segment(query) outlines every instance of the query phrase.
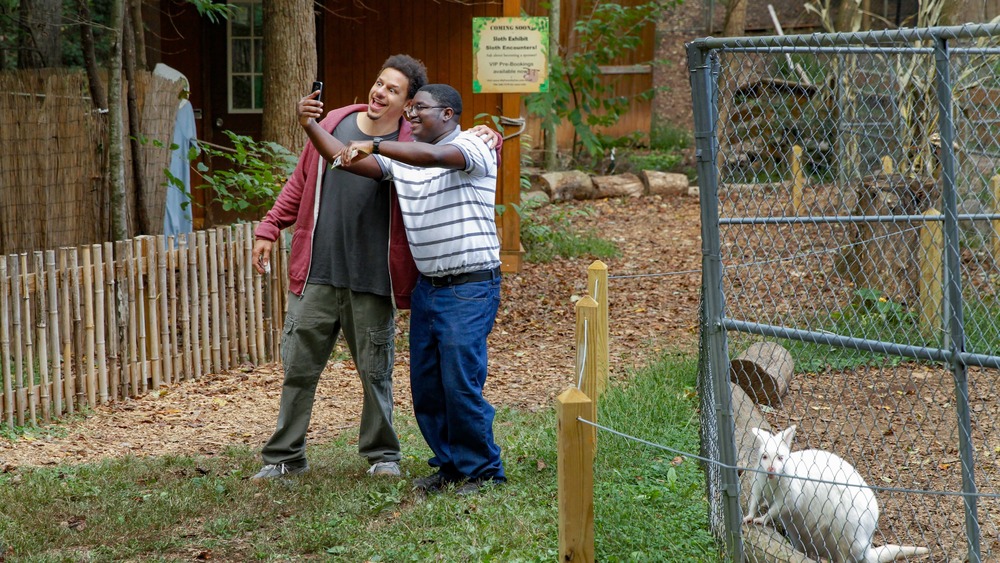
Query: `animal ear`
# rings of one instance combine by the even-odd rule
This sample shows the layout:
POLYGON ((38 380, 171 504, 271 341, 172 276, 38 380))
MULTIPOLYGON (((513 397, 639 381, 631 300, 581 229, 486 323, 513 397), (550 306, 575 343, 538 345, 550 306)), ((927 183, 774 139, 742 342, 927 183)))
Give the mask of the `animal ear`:
POLYGON ((761 444, 765 442, 767 437, 768 437, 768 433, 764 431, 759 427, 755 427, 750 429, 754 435, 757 441, 761 444))
POLYGON ((796 426, 792 425, 780 433, 781 440, 791 449, 792 444, 795 434, 796 430, 796 426))

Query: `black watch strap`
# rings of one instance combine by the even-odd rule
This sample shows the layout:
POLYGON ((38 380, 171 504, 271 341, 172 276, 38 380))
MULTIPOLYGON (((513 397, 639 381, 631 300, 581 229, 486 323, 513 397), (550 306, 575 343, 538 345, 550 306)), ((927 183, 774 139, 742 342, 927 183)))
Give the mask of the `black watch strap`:
POLYGON ((373 139, 373 143, 372 154, 380 154, 379 150, 379 146, 383 139, 380 137, 374 137, 373 139))

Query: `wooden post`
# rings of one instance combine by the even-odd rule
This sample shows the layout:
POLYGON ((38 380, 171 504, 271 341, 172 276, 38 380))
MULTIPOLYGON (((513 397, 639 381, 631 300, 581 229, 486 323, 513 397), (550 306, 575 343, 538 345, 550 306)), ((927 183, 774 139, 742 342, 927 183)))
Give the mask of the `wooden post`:
POLYGON ((557 453, 559 561, 588 563, 595 561, 594 542, 593 460, 594 450, 590 431, 593 427, 582 423, 578 419, 586 419, 594 403, 578 389, 571 387, 557 397, 558 436, 557 453))
MULTIPOLYGON (((501 168, 499 172, 497 195, 499 202, 506 206, 506 212, 500 216, 501 256, 501 266, 504 272, 520 272, 522 265, 522 253, 520 239, 520 218, 512 206, 520 204, 520 175, 521 139, 518 135, 505 141, 502 148, 501 168)), ((521 117, 521 95, 517 93, 502 93, 501 98, 501 112, 505 117, 521 117)), ((520 17, 522 12, 521 0, 503 0, 503 13, 505 17, 520 17)))
MULTIPOLYGON (((591 399, 591 411, 584 417, 589 421, 597 423, 597 379, 598 353, 596 343, 598 303, 591 297, 585 296, 576 303, 576 372, 578 379, 577 385, 581 392, 591 399)), ((596 445, 596 427, 591 427, 591 437, 596 445)))
POLYGON ((601 261, 597 260, 592 263, 588 269, 588 293, 598 304, 596 323, 597 325, 594 350, 596 354, 597 366, 597 385, 596 389, 597 395, 593 397, 596 403, 602 393, 606 390, 609 379, 609 314, 608 291, 608 267, 601 261))
POLYGON ((93 244, 94 266, 94 301, 95 343, 96 347, 95 356, 97 363, 97 390, 99 398, 101 404, 107 404, 109 399, 108 394, 109 387, 107 358, 106 339, 107 330, 105 317, 106 307, 105 281, 104 277, 105 269, 102 244, 93 244))
POLYGON ((45 423, 51 422, 52 418, 51 406, 52 402, 52 392, 49 368, 48 318, 47 279, 44 266, 44 252, 35 250, 34 257, 35 294, 39 312, 36 323, 38 362, 40 379, 39 396, 42 418, 45 423))
POLYGON ((795 215, 801 214, 803 202, 803 194, 806 180, 802 163, 803 150, 801 146, 793 144, 790 165, 792 180, 792 208, 795 215))
MULTIPOLYGON (((922 251, 919 256, 920 272, 918 291, 920 307, 920 313, 919 320, 922 334, 934 342, 939 342, 944 329, 942 314, 943 292, 943 258, 944 244, 943 225, 941 221, 935 220, 924 221, 920 234, 920 247, 922 251)), ((935 217, 941 214, 933 208, 924 213, 924 217, 935 217)))
POLYGON ((11 340, 9 320, 10 320, 9 281, 7 273, 7 257, 0 255, 0 369, 2 369, 3 388, 4 394, 3 408, 8 429, 13 429, 15 404, 14 399, 14 387, 12 379, 11 360, 11 340))

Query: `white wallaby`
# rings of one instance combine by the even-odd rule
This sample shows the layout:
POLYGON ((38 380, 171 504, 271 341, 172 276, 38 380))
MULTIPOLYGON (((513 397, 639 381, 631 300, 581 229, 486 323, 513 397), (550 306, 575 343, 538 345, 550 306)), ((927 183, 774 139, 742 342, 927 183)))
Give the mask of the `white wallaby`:
POLYGON ((765 524, 772 521, 782 527, 795 548, 813 557, 826 557, 837 563, 864 563, 887 562, 929 553, 928 548, 889 544, 877 547, 871 545, 878 522, 879 510, 875 494, 852 465, 835 454, 820 450, 790 451, 796 428, 791 426, 776 435, 757 428, 752 429, 758 441, 758 472, 754 476, 745 523, 765 524), (763 500, 768 510, 761 516, 755 516, 763 500))

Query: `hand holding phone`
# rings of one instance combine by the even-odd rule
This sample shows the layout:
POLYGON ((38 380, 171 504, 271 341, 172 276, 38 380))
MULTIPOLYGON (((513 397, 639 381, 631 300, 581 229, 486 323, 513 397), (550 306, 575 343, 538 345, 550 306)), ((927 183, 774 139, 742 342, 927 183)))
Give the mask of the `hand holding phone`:
POLYGON ((310 95, 314 92, 319 91, 320 93, 314 98, 318 101, 322 101, 323 82, 319 81, 314 81, 312 84, 312 88, 309 93, 310 95))

